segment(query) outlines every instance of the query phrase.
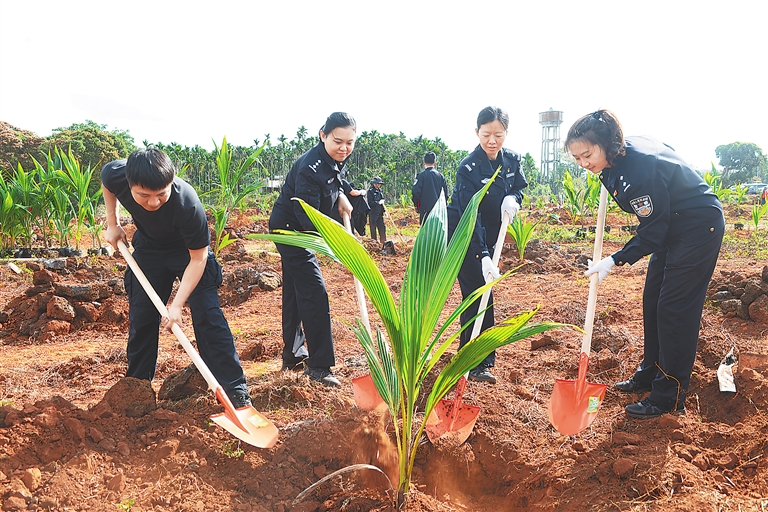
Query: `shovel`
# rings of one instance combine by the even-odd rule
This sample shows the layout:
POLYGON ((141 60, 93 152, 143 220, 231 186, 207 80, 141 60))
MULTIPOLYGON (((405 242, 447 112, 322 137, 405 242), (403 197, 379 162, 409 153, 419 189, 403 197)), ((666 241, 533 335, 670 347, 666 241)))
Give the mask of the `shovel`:
MULTIPOLYGON (((380 395, 370 374, 366 374, 352 379, 352 383, 354 400, 358 408, 362 410, 373 410, 386 405, 383 399, 380 395)), ((372 335, 366 304, 364 291, 362 285, 355 276, 354 281, 361 320, 371 337, 372 335)), ((343 218, 345 229, 352 235, 350 216, 345 214, 343 218)))
MULTIPOLYGON (((590 352, 599 277, 596 272, 591 277, 584 332, 578 366, 578 376, 576 381, 570 380, 556 379, 548 410, 548 414, 551 424, 563 435, 574 435, 590 425, 594 420, 605 395, 607 386, 603 384, 592 383, 586 381, 586 376, 590 352)), ((606 213, 607 191, 606 187, 601 187, 601 191, 596 230, 596 236, 592 262, 597 263, 601 258, 603 237, 606 213)))
MULTIPOLYGON (((269 448, 275 445, 278 437, 278 431, 275 425, 262 415, 251 405, 235 409, 229 398, 223 389, 186 336, 179 325, 174 323, 172 330, 218 400, 224 408, 224 412, 212 415, 211 420, 244 442, 260 448, 269 448)), ((145 291, 161 315, 168 317, 167 309, 140 268, 123 241, 118 241, 118 248, 145 291)))
MULTIPOLYGON (((481 410, 480 407, 463 404, 462 400, 467 381, 468 373, 460 378, 455 387, 453 400, 442 399, 437 403, 427 419, 425 428, 428 438, 433 444, 439 440, 450 437, 456 438, 456 445, 462 444, 470 435, 481 410)), ((504 241, 507 231, 507 226, 510 221, 509 216, 505 213, 502 219, 502 223, 492 257, 493 266, 498 266, 504 241)), ((476 338, 480 333, 491 290, 489 288, 481 297, 478 311, 483 311, 475 320, 470 340, 476 338)))

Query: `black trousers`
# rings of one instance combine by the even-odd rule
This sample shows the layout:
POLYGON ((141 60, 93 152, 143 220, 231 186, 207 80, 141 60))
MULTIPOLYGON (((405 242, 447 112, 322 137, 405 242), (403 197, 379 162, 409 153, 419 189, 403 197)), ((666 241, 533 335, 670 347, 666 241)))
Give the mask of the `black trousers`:
POLYGON ((301 349, 305 341, 309 355, 306 365, 313 368, 329 368, 335 365, 334 345, 332 335, 329 301, 325 285, 316 256, 311 250, 280 244, 275 244, 282 258, 283 293, 282 297, 283 363, 290 365, 300 362, 304 353, 301 349))
POLYGON ((386 240, 386 229, 384 220, 383 215, 376 215, 370 214, 370 224, 371 238, 377 241, 377 229, 379 236, 380 242, 383 244, 386 240))
MULTIPOLYGON (((485 280, 482 273, 482 267, 481 260, 467 253, 458 275, 459 282, 463 300, 475 290, 485 284, 485 280)), ((484 315, 480 333, 494 325, 493 293, 491 292, 488 302, 489 306, 484 315)), ((476 315, 478 311, 481 299, 477 298, 460 316, 460 320, 463 325, 476 315)), ((481 369, 495 366, 496 355, 495 350, 485 358, 476 368, 481 369)), ((473 328, 473 325, 469 325, 460 335, 460 348, 470 341, 473 328)))
POLYGON ((642 383, 651 383, 653 389, 648 397, 662 408, 671 410, 679 402, 684 401, 689 385, 697 350, 700 325, 707 287, 715 268, 724 232, 724 221, 722 216, 687 231, 663 249, 654 253, 650 258, 643 297, 644 333, 644 358, 635 374, 635 379, 642 383))
MULTIPOLYGON (((222 281, 222 271, 212 252, 209 252, 205 270, 197 286, 188 298, 197 348, 203 360, 217 380, 228 394, 234 391, 247 391, 246 380, 236 351, 232 334, 219 304, 218 289, 222 281)), ((127 348, 128 368, 126 376, 150 380, 154 378, 158 353, 160 315, 130 268, 125 273, 125 286, 130 306, 130 326, 127 348)), ((175 279, 181 278, 190 260, 188 249, 168 251, 148 249, 138 244, 133 255, 139 266, 163 302, 168 302, 175 279)))

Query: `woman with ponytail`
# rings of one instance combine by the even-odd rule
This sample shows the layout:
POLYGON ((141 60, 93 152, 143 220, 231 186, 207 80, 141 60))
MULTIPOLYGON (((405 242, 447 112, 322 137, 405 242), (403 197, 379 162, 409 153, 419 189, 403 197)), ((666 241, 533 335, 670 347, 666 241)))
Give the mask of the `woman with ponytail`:
MULTIPOLYGON (((313 251, 299 247, 275 244, 281 256, 283 284, 282 289, 283 370, 303 370, 311 379, 327 386, 339 386, 341 382, 332 374, 331 367, 335 365, 335 358, 328 295, 318 261, 313 251)), ((319 131, 320 141, 296 161, 287 175, 280 195, 275 203, 269 222, 269 229, 314 231, 315 227, 296 198, 300 198, 317 210, 339 221, 352 212, 352 206, 344 192, 345 164, 354 147, 356 136, 356 123, 352 117, 342 112, 333 112, 319 131)))

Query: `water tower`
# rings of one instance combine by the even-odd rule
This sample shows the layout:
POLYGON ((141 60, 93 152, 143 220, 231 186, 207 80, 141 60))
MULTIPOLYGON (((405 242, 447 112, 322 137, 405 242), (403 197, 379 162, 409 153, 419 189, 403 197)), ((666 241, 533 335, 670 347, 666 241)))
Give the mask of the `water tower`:
POLYGON ((548 111, 539 113, 539 122, 542 126, 542 138, 540 170, 543 179, 549 180, 556 175, 557 165, 560 160, 560 126, 562 122, 562 111, 553 111, 551 107, 548 111))

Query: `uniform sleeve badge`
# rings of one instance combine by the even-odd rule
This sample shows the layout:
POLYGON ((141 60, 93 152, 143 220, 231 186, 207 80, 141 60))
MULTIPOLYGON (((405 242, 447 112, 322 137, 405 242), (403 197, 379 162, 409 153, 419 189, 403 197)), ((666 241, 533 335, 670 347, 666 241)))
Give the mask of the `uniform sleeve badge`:
POLYGON ((630 200, 630 203, 633 209, 639 217, 649 217, 653 212, 653 205, 651 199, 649 195, 646 195, 630 200))

